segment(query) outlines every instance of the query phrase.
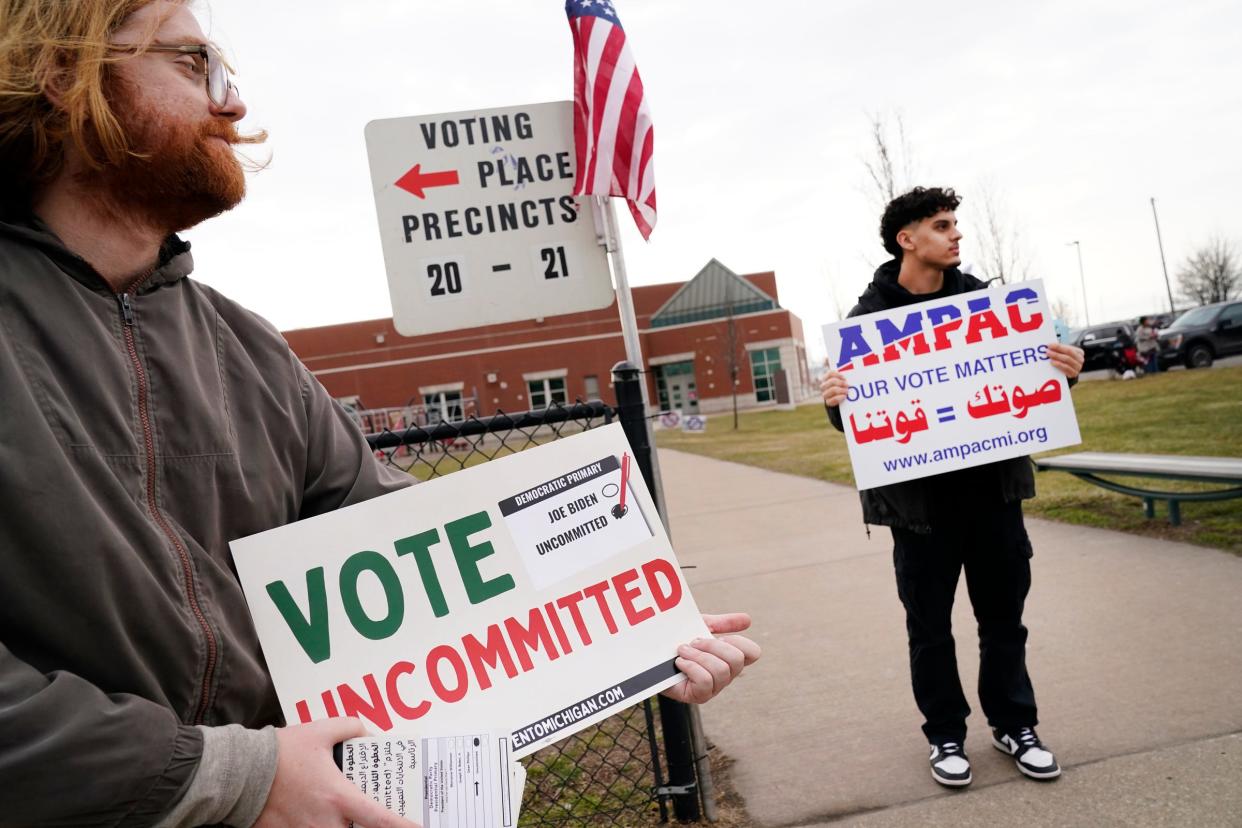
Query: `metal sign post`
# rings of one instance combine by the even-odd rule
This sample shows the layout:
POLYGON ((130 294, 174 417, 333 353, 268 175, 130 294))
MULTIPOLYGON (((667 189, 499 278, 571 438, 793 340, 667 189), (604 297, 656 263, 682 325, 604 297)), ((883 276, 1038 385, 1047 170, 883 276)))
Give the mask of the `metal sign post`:
MULTIPOLYGON (((683 705, 661 696, 659 706, 667 756, 670 786, 675 814, 679 820, 698 820, 700 801, 708 821, 715 821, 714 785, 699 713, 695 705, 683 705)), ((608 251, 615 281, 618 308, 627 360, 638 372, 637 383, 641 396, 645 440, 632 441, 646 444, 651 478, 649 483, 668 537, 672 538, 650 413, 649 395, 635 313, 619 236, 615 209, 611 199, 597 196, 595 200, 596 215, 602 225, 601 243, 608 251)), ((622 389, 618 388, 618 408, 627 408, 621 404, 622 389)), ((622 413, 623 424, 627 417, 622 413)))
MULTIPOLYGON (((603 245, 608 253, 616 285, 616 296, 627 360, 644 375, 646 371, 641 349, 631 291, 629 286, 623 252, 619 237, 615 208, 610 198, 594 196, 597 215, 601 217, 603 225, 603 245)), ((648 443, 654 448, 651 453, 652 483, 665 531, 671 537, 666 504, 651 421, 645 417, 648 443)), ((646 378, 640 374, 643 406, 646 414, 650 413, 651 408, 646 378)))
POLYGON ((1176 311, 1169 278, 1156 207, 1155 199, 1151 196, 1150 200, 1152 209, 1162 266, 1162 270, 1166 284, 1166 288, 1170 305, 1170 313, 1175 313, 1176 311))

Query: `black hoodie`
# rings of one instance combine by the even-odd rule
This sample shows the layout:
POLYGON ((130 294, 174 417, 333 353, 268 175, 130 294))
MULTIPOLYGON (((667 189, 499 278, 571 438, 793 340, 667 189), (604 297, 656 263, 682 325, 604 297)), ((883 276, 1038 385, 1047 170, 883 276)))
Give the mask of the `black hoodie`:
MULTIPOLYGON (((932 514, 957 504, 970 504, 985 508, 991 504, 1029 499, 1035 495, 1034 477, 1030 460, 1024 456, 933 476, 860 491, 865 524, 885 525, 925 533, 932 532, 932 514)), ((955 268, 944 271, 944 283, 940 290, 930 294, 913 294, 897 282, 901 264, 895 259, 882 264, 848 316, 852 317, 982 289, 986 283, 955 268)), ((837 430, 844 431, 839 407, 827 407, 828 417, 837 430)))

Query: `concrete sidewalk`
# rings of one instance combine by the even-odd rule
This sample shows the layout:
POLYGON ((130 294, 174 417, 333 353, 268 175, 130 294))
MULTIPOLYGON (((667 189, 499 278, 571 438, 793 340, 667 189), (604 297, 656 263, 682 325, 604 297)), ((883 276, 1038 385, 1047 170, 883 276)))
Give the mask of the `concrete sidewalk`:
POLYGON ((1035 550, 1032 593, 1027 605, 1028 661, 1040 707, 1040 734, 1067 769, 1062 780, 1044 785, 1020 777, 1009 759, 993 749, 972 690, 977 676, 977 640, 963 581, 954 613, 961 675, 974 709, 967 744, 976 780, 967 792, 951 792, 932 782, 909 682, 903 612, 895 592, 889 532, 880 526, 866 537, 856 491, 846 487, 666 450, 660 453, 675 548, 703 611, 748 610, 755 619, 754 636, 764 647, 764 659, 729 691, 702 709, 708 738, 734 759, 733 778, 757 824, 768 826, 817 825, 835 820, 868 825, 955 824, 1153 824, 1242 825, 1242 616, 1242 558, 1203 548, 1038 520, 1027 520, 1035 550))

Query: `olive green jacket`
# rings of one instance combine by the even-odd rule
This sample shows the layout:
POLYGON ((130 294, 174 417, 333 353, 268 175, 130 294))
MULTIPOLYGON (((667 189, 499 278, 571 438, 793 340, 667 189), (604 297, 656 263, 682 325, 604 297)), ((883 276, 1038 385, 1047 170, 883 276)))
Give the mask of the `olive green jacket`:
POLYGON ((228 541, 402 488, 412 479, 378 463, 358 430, 267 322, 191 278, 189 245, 173 236, 164 244, 158 268, 139 285, 120 295, 35 218, 0 224, 0 675, 0 823, 27 825, 137 825, 208 822, 251 823, 265 801, 274 771, 275 736, 255 730, 280 722, 280 710, 232 563, 228 541))

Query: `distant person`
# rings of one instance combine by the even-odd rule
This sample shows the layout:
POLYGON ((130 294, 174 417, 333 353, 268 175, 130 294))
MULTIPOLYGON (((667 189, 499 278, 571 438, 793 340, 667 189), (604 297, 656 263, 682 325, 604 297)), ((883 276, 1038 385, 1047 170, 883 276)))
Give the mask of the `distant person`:
POLYGON ((1112 343, 1110 347, 1110 353, 1113 364, 1113 368, 1119 377, 1125 381, 1136 378, 1135 368, 1139 365, 1138 355, 1133 338, 1125 327, 1119 325, 1115 330, 1112 343))
MULTIPOLYGON (((958 581, 963 568, 980 635, 979 698, 991 727, 993 746, 1013 757, 1021 773, 1044 781, 1060 776, 1060 765, 1036 734, 1037 714, 1034 693, 1025 662, 1027 631, 1021 617, 1031 582, 1031 545, 1023 523, 1021 501, 1036 494, 1030 458, 1022 457, 861 491, 864 522, 889 526, 893 537, 897 590, 906 612, 911 674, 915 700, 925 720, 922 730, 930 744, 931 776, 942 785, 960 788, 973 780, 964 745, 970 709, 960 684, 950 617, 958 581)), ((880 266, 849 317, 983 289, 984 283, 959 271, 961 234, 955 214, 961 199, 950 189, 917 187, 893 200, 884 211, 879 231, 885 248, 894 258, 880 266)), ((849 386, 843 373, 830 369, 820 387, 832 425, 844 431, 839 407, 849 386)), ((1083 367, 1083 350, 1053 341, 1046 347, 1050 363, 1073 382, 1083 367)))
POLYGON ((1150 317, 1143 317, 1140 322, 1135 332, 1135 343, 1139 361, 1146 373, 1157 373, 1159 369, 1158 364, 1158 332, 1150 317))
MULTIPOLYGON (((225 65, 185 3, 152 0, 0 0, 0 483, 5 509, 0 528, 0 821, 2 825, 183 826, 339 826, 352 821, 374 828, 411 825, 352 787, 332 762, 332 744, 366 732, 355 717, 286 725, 230 555, 228 541, 402 489, 414 479, 378 463, 361 433, 267 322, 192 278, 190 245, 175 235, 239 204, 247 183, 233 146, 246 140, 234 126, 247 113, 225 65)), ((681 701, 701 702, 716 694, 759 654, 754 641, 726 634, 679 647, 676 663, 688 678, 665 693, 681 701)), ((740 632, 750 620, 740 614, 705 618, 714 633, 740 632)), ((328 65, 287 75, 287 84, 313 87, 328 65)), ((305 42, 270 45, 303 65, 312 51, 305 42)))

